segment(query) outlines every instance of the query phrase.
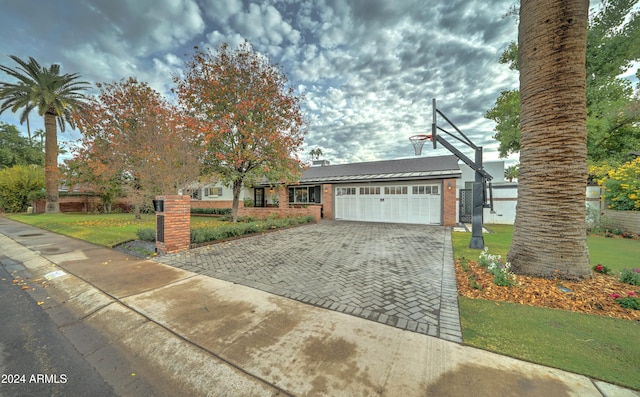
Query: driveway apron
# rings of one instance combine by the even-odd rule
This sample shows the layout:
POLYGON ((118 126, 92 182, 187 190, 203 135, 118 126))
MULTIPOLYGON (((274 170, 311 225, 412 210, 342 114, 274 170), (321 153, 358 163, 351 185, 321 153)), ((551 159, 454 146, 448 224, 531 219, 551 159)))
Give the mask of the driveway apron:
POLYGON ((450 228, 440 226, 370 223, 325 220, 317 224, 303 226, 197 248, 185 252, 157 257, 156 261, 201 274, 247 286, 320 307, 367 319, 399 328, 462 343, 450 228))

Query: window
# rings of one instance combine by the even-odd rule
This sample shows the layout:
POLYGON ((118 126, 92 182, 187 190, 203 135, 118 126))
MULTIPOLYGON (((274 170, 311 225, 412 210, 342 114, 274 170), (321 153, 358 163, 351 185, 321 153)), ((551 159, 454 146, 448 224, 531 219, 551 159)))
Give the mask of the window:
POLYGON ((391 186, 389 187, 385 187, 384 189, 385 195, 396 195, 407 194, 408 192, 408 187, 406 186, 391 186))
POLYGON ((370 186, 366 187, 361 187, 359 193, 361 195, 369 195, 380 194, 380 187, 373 187, 370 186))
POLYGON ((342 187, 338 187, 336 190, 336 194, 337 196, 350 195, 355 195, 356 193, 356 188, 354 187, 348 188, 342 187))
POLYGON ((319 186, 310 186, 306 187, 289 187, 289 203, 320 203, 321 195, 319 186))
POLYGON ((222 187, 205 187, 203 190, 203 196, 206 197, 211 197, 222 196, 222 187))
POLYGON ((416 195, 429 194, 438 195, 439 190, 439 186, 435 185, 431 185, 427 186, 413 186, 412 189, 412 194, 416 195))

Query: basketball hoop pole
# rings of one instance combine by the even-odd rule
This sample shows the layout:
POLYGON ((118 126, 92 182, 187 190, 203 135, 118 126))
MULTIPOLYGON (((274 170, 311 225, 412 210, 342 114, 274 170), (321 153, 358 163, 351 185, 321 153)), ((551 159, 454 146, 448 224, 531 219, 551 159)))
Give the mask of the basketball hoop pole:
POLYGON ((472 236, 469 247, 473 249, 484 249, 485 246, 482 232, 483 222, 483 208, 491 208, 493 211, 493 195, 490 193, 490 203, 487 205, 486 194, 486 182, 490 181, 494 178, 484 170, 483 163, 483 148, 477 146, 444 115, 436 106, 436 99, 432 99, 432 132, 430 136, 435 150, 438 142, 476 172, 473 185, 472 236), (438 131, 443 132, 475 150, 475 161, 472 160, 446 140, 438 131), (463 137, 456 136, 437 125, 437 115, 439 115, 463 137))

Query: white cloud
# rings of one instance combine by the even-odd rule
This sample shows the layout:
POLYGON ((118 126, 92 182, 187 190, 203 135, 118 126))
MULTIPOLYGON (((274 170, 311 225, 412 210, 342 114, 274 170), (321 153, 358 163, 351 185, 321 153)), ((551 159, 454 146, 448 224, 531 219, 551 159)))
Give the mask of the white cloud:
POLYGON ((517 75, 497 63, 500 53, 510 41, 517 39, 517 28, 512 20, 501 18, 513 0, 501 0, 490 3, 476 0, 430 0, 394 3, 381 0, 244 0, 118 0, 108 1, 90 0, 77 4, 69 0, 58 0, 33 6, 28 2, 12 2, 3 7, 0 23, 5 28, 0 53, 33 56, 44 64, 61 62, 64 72, 77 72, 86 80, 93 82, 113 81, 133 76, 165 94, 195 45, 214 49, 226 41, 233 49, 247 38, 256 51, 268 55, 284 69, 291 84, 306 94, 305 108, 311 126, 305 144, 311 148, 319 146, 332 163, 405 157, 413 153, 407 136, 426 131, 430 124, 431 98, 436 97, 446 113, 480 144, 491 148, 492 124, 482 116, 493 105, 501 90, 517 87, 517 75))

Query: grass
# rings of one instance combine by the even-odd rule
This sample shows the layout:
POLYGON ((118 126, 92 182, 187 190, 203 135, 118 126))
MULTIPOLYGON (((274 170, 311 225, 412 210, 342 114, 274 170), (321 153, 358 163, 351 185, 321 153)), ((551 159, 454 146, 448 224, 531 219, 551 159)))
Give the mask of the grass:
MULTIPOLYGON (((552 309, 459 297, 463 338, 466 344, 521 359, 581 374, 612 383, 640 390, 640 379, 637 375, 640 367, 640 346, 637 342, 637 337, 640 333, 640 326, 638 322, 552 309)), ((589 236, 587 242, 592 264, 603 263, 616 272, 626 267, 639 266, 636 252, 640 252, 640 241, 589 236)), ((487 225, 493 233, 484 235, 485 244, 491 253, 506 256, 511 240, 513 225, 487 225)), ((453 233, 454 256, 475 260, 481 251, 467 248, 470 237, 470 233, 453 233)))
MULTIPOLYGON (((63 213, 59 214, 38 214, 34 215, 20 214, 9 214, 7 218, 28 224, 54 232, 84 240, 101 246, 112 247, 125 242, 137 239, 136 231, 139 229, 156 227, 155 214, 143 214, 141 220, 136 220, 133 214, 98 214, 63 213)), ((211 217, 191 217, 191 227, 209 227, 230 223, 221 221, 211 217)))
POLYGON ((637 341, 637 337, 640 333, 640 323, 636 322, 550 309, 459 297, 460 312, 465 344, 521 359, 577 373, 635 389, 640 389, 640 378, 637 373, 640 366, 640 345, 637 341))
MULTIPOLYGON (((607 266, 614 272, 618 272, 625 268, 640 267, 640 260, 636 253, 640 251, 640 241, 636 240, 613 238, 607 238, 600 236, 590 236, 587 237, 587 244, 589 249, 590 261, 593 266, 599 263, 607 266)), ((513 231, 513 225, 505 225, 494 224, 485 226, 493 233, 484 233, 485 246, 489 247, 489 253, 500 255, 505 259, 509 248, 513 231)), ((480 250, 467 248, 471 237, 470 233, 455 232, 451 234, 455 258, 463 258, 474 260, 480 255, 480 250)))
POLYGON ((19 214, 6 215, 8 218, 54 232, 84 240, 101 246, 112 247, 124 242, 136 239, 136 230, 143 228, 155 228, 155 215, 142 214, 142 220, 136 220, 133 214, 112 214, 106 215, 63 213, 59 214, 39 214, 35 215, 19 214))

